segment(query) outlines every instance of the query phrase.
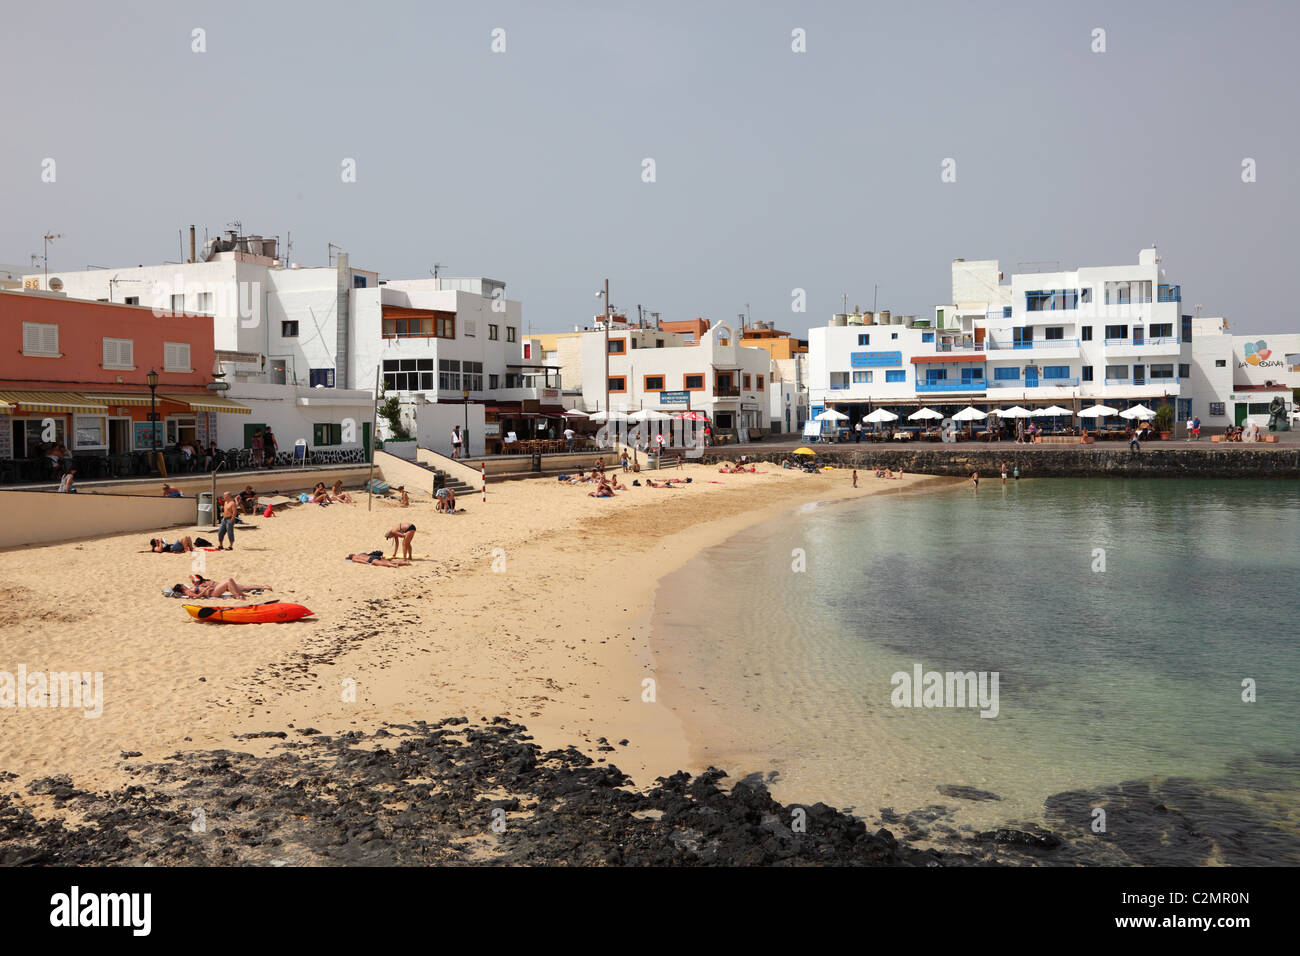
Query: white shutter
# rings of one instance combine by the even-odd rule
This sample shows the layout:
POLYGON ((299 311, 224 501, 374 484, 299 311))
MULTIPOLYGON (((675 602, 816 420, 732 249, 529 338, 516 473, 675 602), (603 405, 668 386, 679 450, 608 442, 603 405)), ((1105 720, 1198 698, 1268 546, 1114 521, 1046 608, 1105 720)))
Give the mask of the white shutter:
POLYGON ((58 324, 50 324, 23 322, 23 354, 58 356, 58 324))
POLYGON ((133 367, 133 340, 105 338, 103 342, 103 366, 108 367, 114 367, 129 368, 133 367))
POLYGON ((190 371, 190 347, 188 343, 165 343, 164 356, 164 365, 166 371, 190 371))

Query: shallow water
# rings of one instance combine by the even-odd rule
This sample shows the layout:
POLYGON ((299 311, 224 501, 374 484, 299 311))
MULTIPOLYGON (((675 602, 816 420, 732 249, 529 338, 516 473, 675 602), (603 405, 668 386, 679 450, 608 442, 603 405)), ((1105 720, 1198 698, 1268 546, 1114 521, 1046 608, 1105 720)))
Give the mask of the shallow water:
POLYGON ((653 615, 661 697, 695 730, 700 759, 737 773, 777 771, 772 793, 782 801, 825 801, 874 819, 882 806, 906 811, 937 803, 958 807, 954 826, 1044 820, 1043 801, 1061 791, 1100 788, 1126 781, 1177 777, 1296 830, 1300 685, 1300 513, 1300 493, 1293 482, 1043 480, 1000 483, 994 478, 974 493, 968 487, 890 495, 810 508, 750 530, 703 554, 661 583, 653 615), (983 718, 971 707, 895 707, 891 678, 920 664, 924 671, 998 673, 997 717, 983 718), (964 785, 995 793, 1002 800, 955 801, 935 790, 940 785, 964 785), (1242 701, 1244 680, 1256 682, 1256 702, 1242 701))

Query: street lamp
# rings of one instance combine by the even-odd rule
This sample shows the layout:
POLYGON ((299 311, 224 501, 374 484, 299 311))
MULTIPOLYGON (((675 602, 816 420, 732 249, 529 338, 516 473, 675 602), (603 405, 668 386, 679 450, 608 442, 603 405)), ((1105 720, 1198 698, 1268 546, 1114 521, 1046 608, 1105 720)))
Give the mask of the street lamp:
POLYGON ((159 376, 155 369, 151 369, 146 376, 151 395, 151 411, 150 415, 151 435, 151 443, 153 452, 154 464, 156 465, 158 458, 158 448, 157 433, 158 425, 156 409, 156 390, 159 380, 159 376))
POLYGON ((468 403, 470 392, 469 387, 464 387, 462 391, 464 403, 464 412, 465 416, 461 447, 463 457, 468 457, 468 443, 469 439, 468 430, 468 403))
POLYGON ((604 368, 605 386, 604 390, 605 398, 604 408, 606 416, 606 430, 611 426, 610 409, 609 368, 609 333, 610 317, 609 294, 609 280, 605 279, 603 289, 596 291, 596 298, 604 297, 604 368))

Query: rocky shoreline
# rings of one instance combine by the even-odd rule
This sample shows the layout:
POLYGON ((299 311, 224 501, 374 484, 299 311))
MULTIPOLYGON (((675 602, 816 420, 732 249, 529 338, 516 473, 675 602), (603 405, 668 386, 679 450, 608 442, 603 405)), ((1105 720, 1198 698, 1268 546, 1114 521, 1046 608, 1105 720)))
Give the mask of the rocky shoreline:
MULTIPOLYGON (((1166 805, 1160 792, 1141 782, 1118 787, 1108 801, 1124 813, 1124 839, 1098 839, 1087 830, 1100 794, 1080 792, 1055 796, 1047 808, 1053 831, 1034 826, 1011 826, 981 833, 947 824, 953 808, 939 803, 905 815, 882 809, 878 828, 824 804, 782 805, 772 799, 762 779, 748 778, 723 789, 724 771, 711 769, 695 778, 681 771, 641 791, 616 766, 572 748, 542 752, 524 728, 501 717, 476 723, 455 716, 435 723, 390 724, 373 734, 324 735, 310 727, 248 735, 281 739, 274 753, 264 756, 225 750, 177 753, 154 763, 124 752, 125 769, 135 782, 112 792, 83 791, 67 776, 47 777, 0 797, 0 865, 584 865, 689 866, 834 865, 907 866, 1135 864, 1161 862, 1263 863, 1249 846, 1279 850, 1267 823, 1247 835, 1205 831, 1204 818, 1224 820, 1211 800, 1196 821, 1166 805)), ((998 795, 945 784, 937 790, 953 800, 996 800, 998 795)))

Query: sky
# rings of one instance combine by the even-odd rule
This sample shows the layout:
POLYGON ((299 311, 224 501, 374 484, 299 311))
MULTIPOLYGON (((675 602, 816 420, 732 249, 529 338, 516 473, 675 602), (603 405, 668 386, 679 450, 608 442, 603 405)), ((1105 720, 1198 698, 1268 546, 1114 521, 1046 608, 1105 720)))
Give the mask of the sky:
POLYGON ((999 259, 1005 272, 1136 263, 1139 248, 1156 244, 1170 281, 1182 284, 1184 312, 1227 316, 1236 332, 1300 331, 1281 286, 1297 260, 1300 87, 1293 64, 1300 3, 1036 3, 680 2, 370 3, 51 3, 6 6, 0 74, 11 110, 0 136, 0 262, 26 264, 51 231, 50 271, 179 260, 182 228, 217 233, 238 220, 246 233, 292 237, 294 261, 324 266, 332 243, 389 279, 463 274, 504 280, 532 332, 572 329, 601 309, 593 294, 608 277, 613 305, 635 316, 638 304, 668 321, 699 316, 733 323, 740 312, 800 335, 848 305, 926 315, 951 297, 951 259, 999 259))

